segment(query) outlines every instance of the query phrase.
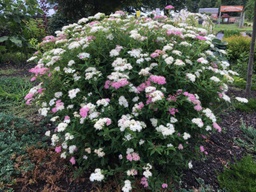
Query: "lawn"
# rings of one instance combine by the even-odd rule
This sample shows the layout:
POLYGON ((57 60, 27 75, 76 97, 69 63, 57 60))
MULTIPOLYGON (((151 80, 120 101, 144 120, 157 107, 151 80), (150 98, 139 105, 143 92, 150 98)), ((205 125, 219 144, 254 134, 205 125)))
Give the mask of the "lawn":
POLYGON ((252 27, 245 27, 239 28, 237 24, 215 24, 214 28, 213 29, 214 33, 216 33, 220 31, 227 30, 234 30, 242 32, 250 32, 252 31, 252 27))

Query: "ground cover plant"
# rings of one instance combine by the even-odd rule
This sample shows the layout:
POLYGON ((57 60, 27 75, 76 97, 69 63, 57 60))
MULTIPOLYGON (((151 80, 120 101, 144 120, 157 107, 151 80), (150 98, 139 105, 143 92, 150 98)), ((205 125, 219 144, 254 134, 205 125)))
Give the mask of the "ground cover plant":
MULTIPOLYGON (((180 171, 185 168, 193 168, 193 163, 200 154, 209 154, 200 142, 206 139, 214 132, 220 133, 221 129, 213 112, 222 102, 231 102, 230 98, 226 93, 228 89, 227 83, 233 81, 232 75, 237 75, 234 71, 228 70, 229 63, 221 59, 226 52, 215 47, 213 43, 214 35, 207 34, 207 30, 191 26, 185 23, 178 23, 164 17, 146 18, 138 20, 133 18, 128 19, 123 12, 118 12, 107 17, 100 13, 88 18, 84 18, 73 24, 63 27, 61 31, 56 32, 57 36, 47 36, 41 44, 41 49, 28 61, 37 61, 37 65, 29 71, 35 75, 31 80, 41 82, 36 86, 31 88, 25 99, 28 105, 35 103, 38 107, 41 115, 50 117, 56 128, 45 133, 51 138, 51 144, 62 158, 69 160, 71 164, 79 166, 80 172, 90 172, 89 178, 92 182, 107 181, 118 175, 122 183, 122 191, 131 191, 137 180, 144 187, 153 191, 170 188, 172 184, 180 179, 180 171)), ((236 97, 236 101, 247 102, 244 98, 236 97)))

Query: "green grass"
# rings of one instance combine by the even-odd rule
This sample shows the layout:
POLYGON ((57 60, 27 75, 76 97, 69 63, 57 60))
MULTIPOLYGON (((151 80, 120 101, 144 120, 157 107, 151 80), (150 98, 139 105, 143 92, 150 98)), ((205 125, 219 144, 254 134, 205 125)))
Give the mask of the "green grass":
POLYGON ((248 31, 252 31, 252 27, 247 27, 239 28, 237 24, 216 24, 213 29, 214 33, 216 33, 220 31, 227 30, 237 30, 243 32, 248 31))

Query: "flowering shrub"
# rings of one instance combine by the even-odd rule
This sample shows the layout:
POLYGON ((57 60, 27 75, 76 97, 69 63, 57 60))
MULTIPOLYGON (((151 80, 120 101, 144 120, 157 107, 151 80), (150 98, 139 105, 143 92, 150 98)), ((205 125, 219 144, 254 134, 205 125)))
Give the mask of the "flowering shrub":
POLYGON ((214 51, 225 54, 223 50, 214 49, 212 41, 215 37, 207 34, 205 29, 197 28, 183 24, 174 24, 171 20, 165 19, 160 22, 149 18, 137 20, 133 18, 127 19, 117 13, 107 17, 100 13, 93 17, 81 19, 76 23, 63 27, 61 31, 56 31, 57 37, 47 37, 41 44, 43 52, 39 52, 28 60, 37 60, 38 64, 30 70, 34 75, 33 80, 41 81, 37 86, 33 87, 25 97, 27 104, 35 103, 40 106, 39 113, 44 116, 50 116, 52 121, 56 123, 56 129, 52 131, 48 130, 45 134, 51 137, 51 143, 62 158, 68 158, 71 164, 76 164, 84 170, 91 172, 90 178, 91 182, 106 181, 111 175, 119 175, 123 182, 122 191, 131 191, 134 184, 134 179, 139 179, 142 186, 152 189, 167 188, 169 183, 179 175, 179 171, 184 168, 192 168, 197 152, 206 154, 205 148, 199 144, 201 140, 213 132, 221 132, 221 127, 217 124, 217 120, 212 110, 214 106, 223 101, 230 102, 230 98, 225 94, 228 88, 225 82, 232 81, 231 74, 235 73, 227 69, 228 63, 220 60, 215 56, 214 51))

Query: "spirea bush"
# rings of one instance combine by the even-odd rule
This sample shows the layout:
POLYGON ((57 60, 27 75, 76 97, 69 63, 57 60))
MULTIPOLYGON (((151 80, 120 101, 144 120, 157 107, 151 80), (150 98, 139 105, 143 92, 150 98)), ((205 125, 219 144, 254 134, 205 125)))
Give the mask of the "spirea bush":
POLYGON ((92 17, 82 19, 75 23, 64 27, 53 36, 47 36, 41 44, 41 49, 28 61, 37 60, 37 65, 29 71, 35 75, 31 80, 41 82, 31 89, 25 98, 27 104, 35 104, 40 107, 39 113, 44 116, 50 116, 57 128, 53 131, 48 130, 45 134, 51 137, 51 143, 62 158, 67 158, 72 164, 89 173, 91 182, 108 181, 113 175, 117 175, 122 182, 122 191, 131 191, 137 179, 143 187, 155 190, 170 187, 169 183, 180 176, 180 170, 187 168, 192 168, 195 157, 200 152, 207 153, 200 144, 201 140, 214 132, 222 132, 212 109, 222 102, 230 102, 230 98, 226 94, 228 87, 225 83, 232 80, 231 75, 236 73, 227 69, 228 63, 220 60, 218 56, 226 52, 215 48, 212 42, 214 35, 208 35, 205 29, 192 27, 184 23, 177 24, 166 18, 143 18, 139 19, 127 18, 121 11, 107 17, 100 13, 92 17))

